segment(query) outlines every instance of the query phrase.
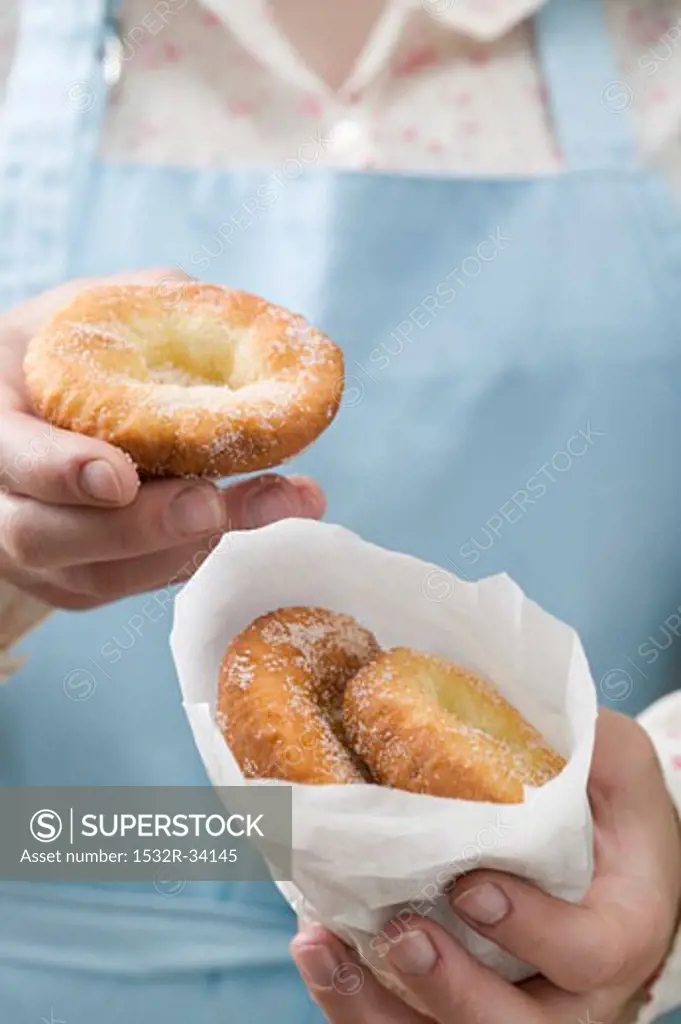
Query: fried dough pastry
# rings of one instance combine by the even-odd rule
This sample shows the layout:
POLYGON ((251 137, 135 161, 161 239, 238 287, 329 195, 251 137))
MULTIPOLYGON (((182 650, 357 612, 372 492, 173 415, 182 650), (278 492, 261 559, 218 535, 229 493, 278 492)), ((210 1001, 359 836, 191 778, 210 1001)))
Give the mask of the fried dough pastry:
POLYGON ((263 470, 283 463, 314 441, 336 416, 343 388, 343 360, 340 348, 300 317, 253 295, 217 285, 183 282, 166 286, 116 285, 86 289, 59 311, 29 343, 24 365, 27 387, 37 413, 54 425, 104 440, 126 451, 145 474, 159 476, 205 475, 218 477, 263 470))

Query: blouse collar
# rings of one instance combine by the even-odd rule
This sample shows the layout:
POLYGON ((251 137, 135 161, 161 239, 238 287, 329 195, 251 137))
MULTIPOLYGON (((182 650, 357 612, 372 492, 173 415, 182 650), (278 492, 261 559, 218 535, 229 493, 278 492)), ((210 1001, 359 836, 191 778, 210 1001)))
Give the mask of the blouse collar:
MULTIPOLYGON (((423 12, 441 24, 443 31, 454 31, 480 42, 490 42, 503 36, 542 7, 545 0, 388 0, 381 16, 372 31, 348 78, 336 95, 339 100, 361 89, 380 74, 390 60, 403 35, 406 24, 416 12, 423 12)), ((283 79, 296 86, 333 97, 332 91, 307 65, 270 17, 267 0, 202 0, 204 6, 227 25, 241 44, 255 57, 283 79)))
POLYGON ((420 8, 448 28, 478 41, 490 42, 502 37, 523 21, 535 14, 544 4, 545 0, 408 0, 412 9, 420 8))

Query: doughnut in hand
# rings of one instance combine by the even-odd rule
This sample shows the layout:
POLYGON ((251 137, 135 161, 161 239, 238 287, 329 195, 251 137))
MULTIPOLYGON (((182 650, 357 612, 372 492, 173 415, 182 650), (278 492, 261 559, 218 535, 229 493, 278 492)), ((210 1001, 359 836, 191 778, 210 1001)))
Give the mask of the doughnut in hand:
POLYGON ((343 362, 340 348, 300 317, 253 295, 223 287, 190 282, 178 284, 175 291, 152 286, 118 285, 86 289, 55 315, 30 342, 24 364, 27 387, 37 413, 57 426, 102 439, 126 451, 145 474, 164 476, 209 475, 218 477, 263 470, 278 465, 307 447, 331 422, 338 408, 343 386, 343 362))
POLYGON ((347 680, 380 651, 374 636, 350 617, 318 608, 292 607, 261 616, 230 643, 221 667, 216 719, 237 762, 246 777, 277 779, 293 782, 325 784, 362 782, 370 778, 365 768, 344 741, 342 721, 342 699, 347 680))
POLYGON ((539 786, 559 773, 566 762, 554 752, 538 733, 495 689, 478 677, 448 661, 406 648, 395 648, 382 653, 354 675, 345 689, 343 712, 344 729, 356 754, 365 762, 377 782, 395 788, 438 796, 499 803, 523 803, 523 785, 539 786))

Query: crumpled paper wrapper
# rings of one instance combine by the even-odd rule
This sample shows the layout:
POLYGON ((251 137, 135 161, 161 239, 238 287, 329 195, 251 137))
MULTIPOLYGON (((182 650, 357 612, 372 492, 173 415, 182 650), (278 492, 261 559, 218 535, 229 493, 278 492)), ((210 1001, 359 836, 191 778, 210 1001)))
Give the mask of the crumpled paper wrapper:
POLYGON ((349 614, 373 631, 382 647, 409 646, 457 661, 488 679, 569 760, 562 774, 539 789, 527 789, 523 805, 496 805, 433 797, 372 785, 336 786, 293 785, 293 883, 276 883, 302 921, 318 921, 355 946, 385 983, 394 988, 385 955, 401 933, 422 914, 440 923, 479 959, 512 982, 536 972, 470 929, 451 910, 443 890, 451 879, 475 868, 501 869, 529 879, 549 893, 574 902, 583 896, 592 877, 592 827, 586 789, 597 717, 596 692, 577 633, 533 603, 511 579, 502 574, 471 584, 429 563, 375 546, 341 527, 294 518, 254 531, 228 534, 176 599, 171 646, 189 721, 209 778, 215 786, 258 785, 244 779, 213 718, 219 669, 227 643, 258 615, 288 605, 314 605, 349 614))

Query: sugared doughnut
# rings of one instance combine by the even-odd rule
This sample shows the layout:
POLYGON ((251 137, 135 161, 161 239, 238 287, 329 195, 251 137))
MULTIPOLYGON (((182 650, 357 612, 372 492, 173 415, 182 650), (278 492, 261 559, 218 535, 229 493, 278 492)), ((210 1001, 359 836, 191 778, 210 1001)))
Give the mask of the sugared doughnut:
POLYGON ((316 608, 292 607, 261 616, 230 642, 222 663, 217 704, 217 720, 234 757, 246 777, 321 784, 362 782, 369 777, 363 765, 344 742, 342 719, 342 696, 348 680, 380 650, 374 636, 351 617, 316 608))
POLYGON ((522 803, 524 784, 537 787, 559 773, 566 763, 501 695, 482 679, 445 660, 405 648, 387 650, 360 669, 346 685, 342 715, 345 731, 356 754, 366 763, 377 782, 400 789, 437 796, 501 803, 522 803))
POLYGON ((343 386, 343 362, 340 348, 300 317, 255 296, 222 286, 180 282, 176 289, 119 285, 86 289, 56 314, 30 342, 24 364, 27 387, 37 412, 55 425, 105 440, 128 452, 141 470, 150 475, 203 475, 224 476, 268 469, 299 453, 327 427, 337 411, 343 386))

